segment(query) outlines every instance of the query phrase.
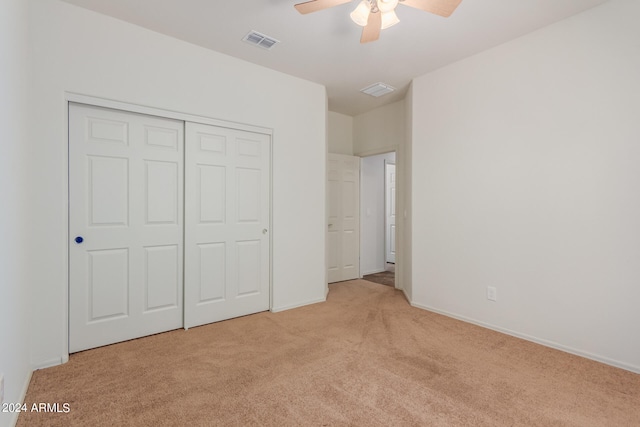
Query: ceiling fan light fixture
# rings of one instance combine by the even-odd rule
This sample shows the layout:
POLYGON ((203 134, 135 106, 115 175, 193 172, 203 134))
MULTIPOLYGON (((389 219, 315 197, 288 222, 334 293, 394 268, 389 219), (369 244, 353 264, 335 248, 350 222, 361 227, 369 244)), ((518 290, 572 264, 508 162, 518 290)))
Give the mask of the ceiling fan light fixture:
MULTIPOLYGON (((403 5, 435 14, 444 17, 449 17, 463 0, 360 0, 358 6, 350 14, 351 19, 358 25, 363 27, 360 43, 368 43, 379 39, 381 30, 388 28, 396 24, 400 21, 395 12, 395 9, 401 1, 403 5)), ((295 9, 304 14, 318 11, 351 2, 353 0, 308 0, 294 5, 295 9)))
POLYGON ((392 26, 400 22, 400 21, 396 14, 394 10, 392 10, 388 12, 383 12, 381 17, 382 21, 381 28, 383 30, 392 26))
POLYGON ((398 0, 377 0, 377 4, 378 8, 383 14, 389 12, 393 12, 398 4, 398 0))
POLYGON ((365 27, 367 24, 371 8, 370 4, 368 0, 362 0, 353 12, 351 12, 350 16, 354 23, 360 26, 365 27))

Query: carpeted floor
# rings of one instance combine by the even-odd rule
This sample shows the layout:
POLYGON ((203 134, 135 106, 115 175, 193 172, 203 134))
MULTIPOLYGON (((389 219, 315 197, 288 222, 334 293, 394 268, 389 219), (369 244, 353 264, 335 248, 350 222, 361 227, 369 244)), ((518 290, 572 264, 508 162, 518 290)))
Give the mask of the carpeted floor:
POLYGON ((395 265, 390 263, 386 263, 386 271, 381 272, 367 275, 363 276, 363 279, 372 282, 388 286, 395 287, 395 265))
POLYGON ((400 290, 360 280, 331 284, 327 302, 278 313, 262 313, 196 328, 175 331, 74 354, 67 364, 35 372, 26 397, 27 406, 35 402, 69 404, 70 413, 21 413, 17 426, 245 426, 249 425, 310 426, 640 426, 640 375, 621 370, 409 306, 400 290))

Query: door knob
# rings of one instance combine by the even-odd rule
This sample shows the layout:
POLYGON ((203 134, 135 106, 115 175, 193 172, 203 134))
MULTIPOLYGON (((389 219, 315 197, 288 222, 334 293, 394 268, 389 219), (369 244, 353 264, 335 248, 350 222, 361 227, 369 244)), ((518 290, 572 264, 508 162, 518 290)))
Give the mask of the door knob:
POLYGON ((268 230, 266 228, 262 230, 263 235, 264 234, 267 234, 268 230))
POLYGON ((77 244, 81 244, 84 240, 83 237, 79 236, 77 236, 74 240, 77 244))

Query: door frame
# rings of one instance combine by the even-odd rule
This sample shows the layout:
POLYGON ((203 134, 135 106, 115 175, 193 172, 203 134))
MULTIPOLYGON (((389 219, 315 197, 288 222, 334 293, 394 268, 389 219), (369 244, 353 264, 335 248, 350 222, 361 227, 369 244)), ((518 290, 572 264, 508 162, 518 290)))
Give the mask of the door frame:
MULTIPOLYGON (((396 225, 397 229, 396 234, 396 248, 395 289, 404 290, 404 276, 403 272, 404 264, 404 259, 403 248, 404 240, 403 236, 405 223, 406 212, 404 206, 405 195, 404 166, 404 162, 402 158, 402 153, 400 145, 395 144, 387 147, 354 153, 354 155, 363 158, 382 154, 395 153, 396 157, 395 163, 396 167, 396 225)), ((362 218, 360 218, 360 223, 362 227, 362 218)), ((362 175, 360 183, 362 184, 362 175)), ((360 212, 361 217, 363 212, 360 212)), ((361 228, 360 233, 363 233, 361 228)))
MULTIPOLYGON (((396 161, 391 162, 391 161, 385 159, 384 164, 384 169, 385 183, 383 191, 384 193, 385 215, 384 216, 384 251, 385 267, 388 262, 387 257, 387 246, 389 242, 388 240, 387 231, 389 216, 387 213, 387 203, 389 202, 388 197, 389 197, 387 185, 387 169, 389 165, 393 165, 395 171, 396 165, 396 161)), ((396 196, 393 201, 394 207, 396 209, 397 197, 397 189, 396 192, 396 196)), ((396 186, 397 184, 397 178, 396 179, 396 186)), ((397 171, 395 176, 397 177, 397 171)), ((397 237, 396 239, 396 245, 397 243, 397 237)), ((397 235, 397 229, 396 232, 397 235)), ((395 255, 394 258, 395 261, 395 255)))
POLYGON ((66 199, 64 204, 65 214, 67 220, 64 237, 65 241, 66 281, 67 285, 65 289, 64 301, 65 313, 64 311, 66 352, 62 358, 61 363, 66 363, 69 358, 69 309, 70 273, 70 235, 69 176, 69 104, 74 103, 160 117, 188 122, 198 123, 268 135, 270 139, 269 165, 270 169, 269 177, 269 190, 270 194, 269 207, 269 228, 270 232, 269 249, 269 310, 273 311, 273 244, 274 240, 273 217, 273 159, 274 129, 218 119, 136 104, 103 98, 71 92, 64 92, 64 99, 65 115, 64 119, 65 133, 67 137, 67 154, 64 164, 65 172, 65 193, 66 199))

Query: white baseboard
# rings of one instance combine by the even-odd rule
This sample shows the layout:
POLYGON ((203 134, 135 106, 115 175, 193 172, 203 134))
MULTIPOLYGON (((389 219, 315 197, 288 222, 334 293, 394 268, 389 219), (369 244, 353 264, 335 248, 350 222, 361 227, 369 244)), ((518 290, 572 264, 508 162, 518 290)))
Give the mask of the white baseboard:
MULTIPOLYGON (((30 371, 26 378, 21 391, 20 398, 20 403, 24 403, 25 401, 26 396, 31 380, 33 372, 34 371, 30 371)), ((9 425, 15 427, 17 423, 20 412, 12 412, 11 417, 9 421, 9 425)))
POLYGON ((417 308, 421 308, 419 307, 418 307, 412 302, 411 297, 410 299, 408 294, 407 296, 406 290, 403 288, 398 288, 396 289, 401 290, 404 295, 406 299, 409 303, 412 306, 417 308))
POLYGON ((64 354, 57 358, 51 359, 45 361, 39 362, 34 365, 34 370, 43 369, 51 367, 60 365, 68 362, 69 358, 69 354, 64 354))
POLYGON ((459 320, 469 323, 532 342, 561 351, 579 356, 629 371, 640 374, 640 366, 630 364, 567 346, 551 341, 511 330, 480 321, 417 303, 409 302, 412 306, 459 320))
POLYGON ((286 306, 276 307, 271 308, 271 312, 275 313, 288 310, 297 308, 313 304, 324 302, 326 302, 326 295, 325 297, 316 299, 301 303, 286 306))
POLYGON ((366 275, 375 274, 387 271, 383 268, 384 269, 378 269, 370 271, 364 272, 361 273, 361 278, 366 275))

